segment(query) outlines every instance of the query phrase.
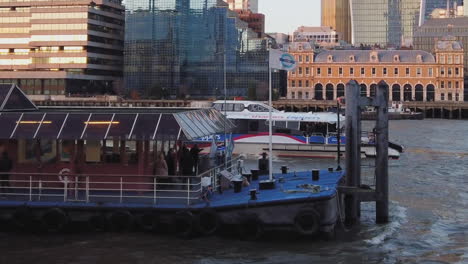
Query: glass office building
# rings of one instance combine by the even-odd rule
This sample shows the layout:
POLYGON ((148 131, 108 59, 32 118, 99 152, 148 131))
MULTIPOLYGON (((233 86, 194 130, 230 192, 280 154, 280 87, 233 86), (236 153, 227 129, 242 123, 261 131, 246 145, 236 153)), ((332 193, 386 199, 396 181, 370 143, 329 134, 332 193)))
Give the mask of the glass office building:
POLYGON ((351 0, 351 9, 353 44, 358 45, 362 44, 367 45, 376 45, 398 47, 403 44, 410 43, 412 39, 414 30, 418 27, 420 21, 421 5, 424 0, 351 0))
POLYGON ((47 0, 36 1, 22 0, 0 0, 0 83, 15 83, 25 92, 32 95, 85 94, 91 95, 106 93, 117 93, 122 86, 124 23, 124 9, 120 0, 82 1, 69 1, 47 0))
POLYGON ((424 7, 424 20, 430 19, 431 17, 432 12, 436 9, 442 9, 446 10, 447 8, 447 4, 449 4, 449 9, 453 9, 455 4, 458 6, 463 6, 463 0, 452 0, 448 1, 444 0, 422 0, 424 7))
POLYGON ((128 92, 137 92, 140 96, 148 98, 191 98, 224 97, 224 87, 226 79, 227 96, 242 96, 261 99, 266 97, 268 85, 268 54, 267 47, 270 40, 265 38, 258 38, 256 33, 249 29, 246 23, 240 20, 235 13, 229 10, 227 4, 222 1, 210 0, 128 0, 124 3, 126 7, 126 26, 124 56, 124 83, 128 92))

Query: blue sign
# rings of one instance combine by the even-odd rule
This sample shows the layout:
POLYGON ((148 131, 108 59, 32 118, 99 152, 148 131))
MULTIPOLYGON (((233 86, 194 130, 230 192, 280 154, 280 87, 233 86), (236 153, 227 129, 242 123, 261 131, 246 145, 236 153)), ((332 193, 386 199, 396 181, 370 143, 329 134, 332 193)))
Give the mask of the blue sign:
POLYGON ((287 70, 293 69, 295 67, 296 63, 296 62, 293 56, 289 54, 285 53, 280 58, 281 63, 283 67, 287 70))

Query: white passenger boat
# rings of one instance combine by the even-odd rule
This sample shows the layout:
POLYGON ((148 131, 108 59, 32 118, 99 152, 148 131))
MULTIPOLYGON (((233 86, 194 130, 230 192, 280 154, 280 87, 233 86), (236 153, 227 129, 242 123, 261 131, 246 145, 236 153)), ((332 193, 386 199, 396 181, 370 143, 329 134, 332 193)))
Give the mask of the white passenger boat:
MULTIPOLYGON (((272 138, 274 156, 293 157, 336 158, 338 154, 338 131, 337 126, 339 114, 330 112, 302 113, 297 113, 280 111, 272 108, 273 133, 272 138)), ((232 138, 234 142, 234 154, 257 155, 268 151, 269 137, 268 128, 269 106, 261 102, 251 101, 226 101, 222 100, 213 102, 213 107, 227 116, 236 126, 233 133, 228 135, 219 134, 215 136, 217 142, 223 142, 226 136, 228 141, 232 138)), ((372 133, 362 136, 362 143, 361 152, 363 157, 375 157, 376 152, 372 133)), ((390 144, 389 151, 389 157, 397 159, 400 155, 401 147, 395 144, 390 144)), ((340 133, 341 155, 344 155, 346 139, 344 133, 340 133)), ((340 114, 340 132, 345 124, 345 117, 340 114)), ((211 142, 213 137, 205 137, 198 140, 202 142, 211 142)))

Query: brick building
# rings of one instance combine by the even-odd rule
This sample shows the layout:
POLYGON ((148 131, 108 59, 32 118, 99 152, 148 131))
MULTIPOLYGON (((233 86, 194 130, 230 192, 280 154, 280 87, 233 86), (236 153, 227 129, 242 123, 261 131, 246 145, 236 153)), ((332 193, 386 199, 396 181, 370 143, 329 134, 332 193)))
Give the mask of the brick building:
POLYGON ((372 96, 375 92, 376 84, 382 80, 386 81, 389 85, 390 90, 389 95, 391 101, 463 101, 463 80, 464 70, 463 48, 459 42, 449 39, 437 42, 433 54, 418 50, 329 50, 315 53, 313 47, 307 42, 290 43, 289 52, 294 55, 299 64, 294 72, 290 72, 288 76, 288 99, 334 100, 338 97, 344 96, 346 83, 353 79, 361 83, 361 92, 363 96, 372 96))

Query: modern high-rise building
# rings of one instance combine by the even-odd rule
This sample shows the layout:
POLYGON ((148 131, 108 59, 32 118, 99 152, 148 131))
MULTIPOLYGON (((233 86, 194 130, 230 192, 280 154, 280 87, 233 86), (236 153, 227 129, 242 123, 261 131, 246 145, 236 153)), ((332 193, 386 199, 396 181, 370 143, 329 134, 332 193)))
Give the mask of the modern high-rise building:
POLYGON ((351 33, 352 35, 351 24, 350 0, 321 0, 321 25, 333 28, 337 32, 342 34, 342 39, 350 44, 352 40, 351 33))
POLYGON ((239 10, 250 11, 254 13, 258 13, 258 0, 226 0, 231 10, 239 10))
POLYGON ((266 98, 268 89, 268 38, 259 38, 257 34, 249 28, 247 23, 240 20, 237 14, 233 11, 229 10, 227 4, 222 1, 209 0, 126 0, 126 27, 124 61, 124 81, 126 89, 130 92, 138 92, 141 96, 156 98, 184 98, 189 97, 193 98, 222 97, 226 86, 227 96, 246 96, 262 98, 266 98))
POLYGON ((54 0, 26 1, 1 0, 0 5, 0 83, 17 83, 27 94, 94 94, 115 92, 121 84, 123 65, 124 9, 120 0, 90 0, 62 1, 54 0))
MULTIPOLYGON (((352 36, 352 43, 356 45, 364 44, 365 45, 374 45, 398 47, 401 46, 411 46, 414 31, 419 26, 423 24, 426 19, 430 17, 433 11, 438 8, 449 9, 449 12, 456 12, 456 5, 462 5, 463 0, 367 0, 347 0, 350 6, 351 14, 352 36)), ((327 2, 327 0, 322 1, 327 2)))

